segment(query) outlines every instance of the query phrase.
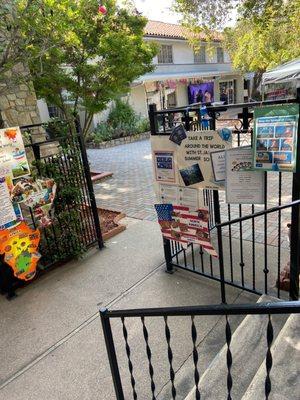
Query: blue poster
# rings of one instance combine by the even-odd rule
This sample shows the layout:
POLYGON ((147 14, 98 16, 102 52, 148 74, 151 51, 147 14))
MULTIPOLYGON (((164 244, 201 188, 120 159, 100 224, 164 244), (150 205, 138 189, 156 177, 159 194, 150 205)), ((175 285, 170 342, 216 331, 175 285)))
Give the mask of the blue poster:
POLYGON ((263 107, 255 109, 254 114, 255 121, 254 130, 254 136, 253 163, 254 169, 269 171, 279 171, 296 172, 297 141, 299 112, 299 106, 295 104, 286 105, 263 107))

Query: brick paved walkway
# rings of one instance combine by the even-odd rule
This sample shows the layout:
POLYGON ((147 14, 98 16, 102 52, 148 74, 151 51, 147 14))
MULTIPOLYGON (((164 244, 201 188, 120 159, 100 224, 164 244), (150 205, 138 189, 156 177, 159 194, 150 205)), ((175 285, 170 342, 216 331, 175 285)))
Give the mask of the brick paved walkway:
POLYGON ((153 206, 155 202, 155 195, 153 189, 153 183, 152 166, 150 144, 149 140, 136 142, 111 148, 98 150, 88 150, 88 154, 92 170, 101 172, 106 171, 114 172, 114 177, 94 186, 97 202, 100 207, 124 212, 127 216, 139 219, 155 220, 156 216, 153 206))
MULTIPOLYGON (((92 171, 110 171, 114 173, 113 178, 95 185, 95 190, 97 202, 101 207, 124 212, 128 217, 156 221, 156 215, 153 206, 156 200, 153 188, 153 181, 150 140, 142 141, 101 150, 88 150, 89 159, 92 171)), ((278 173, 268 173, 268 208, 278 205, 278 199, 279 177, 278 173)), ((278 212, 267 216, 267 245, 278 246, 278 212)), ((290 210, 283 210, 281 218, 281 243, 282 247, 288 247, 287 225, 290 221, 290 210)), ((291 199, 291 174, 282 174, 282 204, 288 203, 291 199)), ((264 216, 255 220, 255 242, 264 244, 264 235, 265 225, 264 216)), ((252 222, 243 222, 243 240, 252 240, 252 222)), ((220 192, 221 209, 222 221, 228 220, 227 205, 224 201, 224 193, 220 192)), ((231 219, 239 217, 239 209, 238 205, 231 205, 231 219)), ((238 223, 232 226, 232 237, 239 238, 240 232, 238 223)), ((242 205, 242 215, 251 214, 252 210, 251 206, 242 205)), ((263 206, 255 206, 255 211, 263 210, 263 206)))

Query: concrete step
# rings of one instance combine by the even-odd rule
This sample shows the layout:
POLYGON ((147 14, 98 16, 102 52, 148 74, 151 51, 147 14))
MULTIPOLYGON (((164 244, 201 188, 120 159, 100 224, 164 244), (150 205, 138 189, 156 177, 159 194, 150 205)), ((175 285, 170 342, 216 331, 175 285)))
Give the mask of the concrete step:
MULTIPOLYGON (((271 386, 272 388, 269 400, 300 400, 300 314, 294 314, 289 317, 285 325, 279 334, 272 348, 273 364, 271 371, 271 386)), ((265 362, 263 362, 243 397, 242 400, 250 400, 263 399, 265 395, 264 387, 265 389, 266 367, 265 362)))
MULTIPOLYGON (((248 315, 242 322, 233 334, 230 347, 233 361, 231 372, 233 383, 231 394, 234 400, 241 400, 244 394, 264 359, 266 354, 266 337, 268 317, 264 315, 248 315)), ((227 351, 227 345, 225 344, 201 377, 200 386, 201 399, 206 400, 223 400, 227 398, 227 374, 228 372, 226 359, 227 351)), ((287 316, 283 315, 278 315, 273 318, 274 337, 277 336, 287 320, 287 316)), ((258 301, 259 303, 266 302, 274 302, 279 300, 263 294, 258 301)), ((195 387, 186 398, 186 400, 195 400, 195 387)), ((228 321, 231 322, 231 317, 228 321)))
MULTIPOLYGON (((199 356, 198 367, 200 375, 206 370, 226 342, 225 333, 225 324, 226 322, 224 317, 220 317, 214 326, 213 325, 203 338, 202 333, 209 317, 199 317, 197 322, 201 322, 197 327, 199 344, 198 344, 197 348, 199 356)), ((194 383, 194 364, 192 354, 185 361, 179 370, 176 371, 175 385, 177 394, 176 398, 183 399, 186 397, 194 383)), ((157 398, 159 400, 170 400, 171 388, 171 382, 169 381, 162 389, 157 398)), ((244 317, 236 315, 231 320, 232 331, 238 328, 244 317)), ((190 342, 186 342, 185 347, 190 346, 190 342)), ((250 302, 254 300, 250 298, 250 302)))

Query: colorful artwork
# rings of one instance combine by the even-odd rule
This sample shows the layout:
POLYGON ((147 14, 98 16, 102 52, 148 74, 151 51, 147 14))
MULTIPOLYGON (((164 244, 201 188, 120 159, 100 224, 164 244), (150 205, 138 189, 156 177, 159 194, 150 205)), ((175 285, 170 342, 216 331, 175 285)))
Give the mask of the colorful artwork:
POLYGON ((0 168, 8 168, 9 174, 13 179, 29 175, 30 174, 30 170, 28 162, 21 132, 18 126, 12 128, 0 129, 0 168))
POLYGON ((255 128, 253 164, 255 169, 263 170, 296 172, 296 166, 297 142, 297 137, 299 114, 299 105, 291 104, 277 106, 256 108, 254 113, 255 119, 255 128))
POLYGON ((4 261, 13 269, 14 275, 16 278, 27 281, 33 279, 36 273, 37 263, 41 256, 37 251, 40 240, 40 234, 39 230, 32 230, 24 221, 10 229, 0 230, 0 254, 4 254, 4 261))
POLYGON ((56 193, 56 189, 57 185, 53 179, 39 179, 35 181, 31 178, 22 178, 15 186, 12 191, 11 196, 13 202, 24 203, 28 207, 30 207, 33 211, 34 216, 37 221, 42 227, 46 227, 51 225, 52 221, 50 217, 50 211, 53 205, 56 193))
POLYGON ((198 244, 210 255, 218 259, 218 255, 212 244, 209 229, 209 213, 207 208, 198 209, 196 212, 190 211, 190 207, 168 204, 156 204, 155 207, 157 214, 163 237, 180 243, 186 249, 189 243, 198 244))

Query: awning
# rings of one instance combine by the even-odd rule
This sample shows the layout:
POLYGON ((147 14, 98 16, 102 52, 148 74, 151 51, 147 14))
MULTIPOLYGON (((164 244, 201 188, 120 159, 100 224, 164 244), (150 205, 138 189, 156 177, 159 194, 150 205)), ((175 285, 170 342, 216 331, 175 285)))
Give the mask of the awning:
POLYGON ((196 72, 194 71, 187 72, 165 73, 153 73, 147 74, 141 77, 133 83, 138 83, 142 84, 146 82, 166 81, 171 80, 176 80, 196 78, 200 79, 203 78, 219 78, 223 76, 238 74, 234 71, 223 71, 215 70, 213 71, 196 72))
POLYGON ((264 85, 276 83, 282 83, 300 80, 300 58, 284 64, 263 74, 262 80, 262 84, 264 85))

